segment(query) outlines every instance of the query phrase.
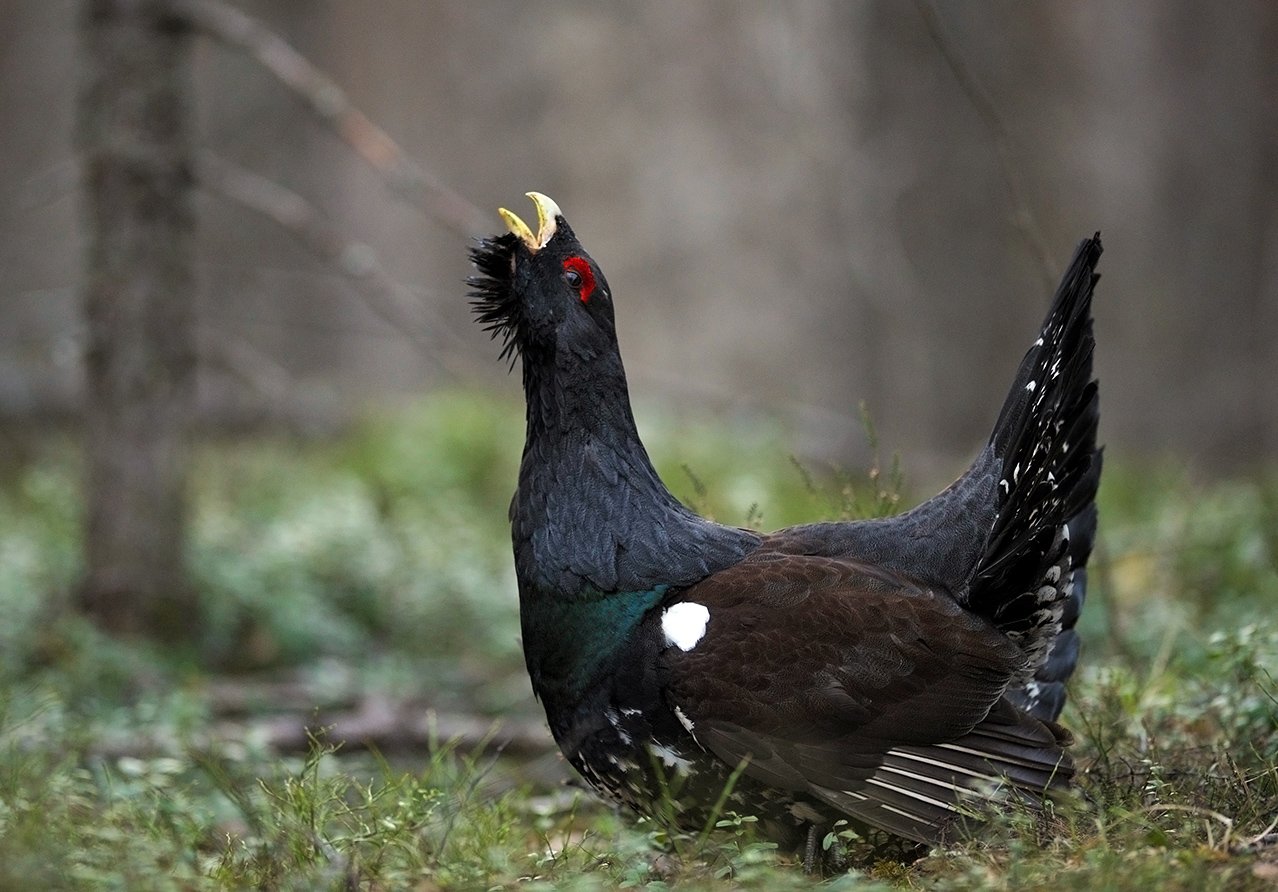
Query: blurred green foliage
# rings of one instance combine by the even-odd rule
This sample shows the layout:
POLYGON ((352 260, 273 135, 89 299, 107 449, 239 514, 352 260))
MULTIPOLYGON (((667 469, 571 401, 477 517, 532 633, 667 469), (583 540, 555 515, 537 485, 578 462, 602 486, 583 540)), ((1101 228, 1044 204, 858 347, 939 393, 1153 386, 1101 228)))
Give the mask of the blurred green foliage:
MULTIPOLYGON (((336 441, 318 444, 277 438, 202 447, 192 485, 191 568, 203 602, 198 653, 107 639, 68 612, 78 569, 77 460, 70 445, 50 442, 0 481, 0 889, 9 888, 543 888, 796 888, 812 884, 742 816, 724 815, 714 833, 679 836, 610 812, 589 796, 565 795, 492 760, 439 748, 404 767, 315 745, 307 758, 281 758, 250 744, 209 744, 208 680, 216 674, 294 672, 423 699, 493 716, 535 710, 523 674, 506 514, 522 446, 521 407, 472 394, 446 392, 412 408, 367 419, 336 441)), ((1263 832, 1278 810, 1278 477, 1202 483, 1174 470, 1109 463, 1102 492, 1102 526, 1083 624, 1086 652, 1064 721, 1078 733, 1083 797, 1061 810, 1050 833, 1014 814, 980 839, 939 851, 915 865, 874 864, 835 878, 836 888, 1264 889, 1264 867, 1278 858, 1263 832)), ((756 420, 695 421, 641 412, 640 425, 651 453, 676 494, 721 521, 766 527, 903 508, 894 463, 877 461, 867 474, 805 467, 788 460, 785 430, 756 420)))

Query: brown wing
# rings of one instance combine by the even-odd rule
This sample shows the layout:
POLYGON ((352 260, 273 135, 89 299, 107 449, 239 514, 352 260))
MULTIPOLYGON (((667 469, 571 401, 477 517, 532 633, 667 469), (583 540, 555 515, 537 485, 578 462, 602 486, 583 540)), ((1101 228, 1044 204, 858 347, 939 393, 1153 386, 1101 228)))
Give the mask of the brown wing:
POLYGON ((920 841, 935 841, 951 818, 961 813, 961 791, 989 778, 1012 775, 1013 785, 1042 792, 1049 785, 1061 757, 1059 737, 1054 730, 1021 714, 1003 701, 1004 689, 1025 663, 1021 650, 987 621, 963 610, 947 593, 926 588, 905 577, 851 561, 769 552, 766 545, 749 558, 685 591, 678 600, 705 605, 709 614, 704 634, 688 651, 674 645, 664 652, 669 700, 691 724, 696 741, 733 766, 747 760, 746 774, 774 786, 811 793, 870 823, 920 841))

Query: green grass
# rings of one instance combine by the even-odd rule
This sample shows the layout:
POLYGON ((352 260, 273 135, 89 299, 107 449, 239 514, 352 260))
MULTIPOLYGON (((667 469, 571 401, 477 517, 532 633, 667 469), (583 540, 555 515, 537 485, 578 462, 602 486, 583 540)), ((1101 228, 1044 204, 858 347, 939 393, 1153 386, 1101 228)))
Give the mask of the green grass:
MULTIPOLYGON (((284 682, 310 692, 303 703, 260 702, 231 717, 247 727, 285 709, 305 712, 369 693, 434 709, 526 721, 538 717, 523 671, 505 513, 522 442, 519 407, 463 394, 444 394, 409 412, 368 420, 339 441, 325 444, 271 441, 207 447, 193 480, 192 571, 204 603, 198 652, 109 640, 68 612, 69 595, 78 571, 76 461, 67 444, 46 443, 0 478, 0 889, 238 889, 733 888, 1034 889, 1271 889, 1278 859, 1270 824, 1278 808, 1278 478, 1202 482, 1174 469, 1109 465, 1102 494, 1103 525, 1083 625, 1087 648, 1064 720, 1078 736, 1079 796, 1059 806, 1046 827, 1014 813, 975 840, 939 850, 915 864, 873 863, 821 880, 804 876, 793 858, 756 836, 749 816, 723 815, 712 832, 672 835, 560 784, 567 773, 553 756, 517 758, 441 741, 402 753, 336 752, 321 739, 298 755, 278 755, 248 736, 220 736, 227 709, 215 693, 220 683, 284 682)), ((785 430, 641 417, 650 450, 678 495, 723 521, 766 526, 895 508, 893 471, 812 479, 788 460, 785 430)))

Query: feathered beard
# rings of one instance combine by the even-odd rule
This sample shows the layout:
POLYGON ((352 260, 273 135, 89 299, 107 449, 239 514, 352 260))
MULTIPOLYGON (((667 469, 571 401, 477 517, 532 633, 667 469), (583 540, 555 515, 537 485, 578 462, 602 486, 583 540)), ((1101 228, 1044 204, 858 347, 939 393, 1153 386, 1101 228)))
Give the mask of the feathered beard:
POLYGON ((481 325, 493 338, 502 342, 501 360, 509 360, 512 369, 516 357, 520 352, 518 333, 523 321, 522 304, 513 294, 514 255, 519 239, 511 233, 481 239, 470 251, 471 259, 479 274, 467 278, 472 309, 481 325))

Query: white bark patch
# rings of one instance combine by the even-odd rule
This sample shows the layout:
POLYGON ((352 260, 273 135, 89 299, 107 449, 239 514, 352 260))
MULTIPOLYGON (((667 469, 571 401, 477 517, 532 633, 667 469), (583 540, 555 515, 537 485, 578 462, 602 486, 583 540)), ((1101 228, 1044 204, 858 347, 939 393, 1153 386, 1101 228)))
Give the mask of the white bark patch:
POLYGON ((661 626, 667 643, 678 647, 685 652, 692 650, 704 635, 709 618, 709 610, 703 605, 691 602, 682 602, 673 605, 665 610, 662 615, 661 626))

